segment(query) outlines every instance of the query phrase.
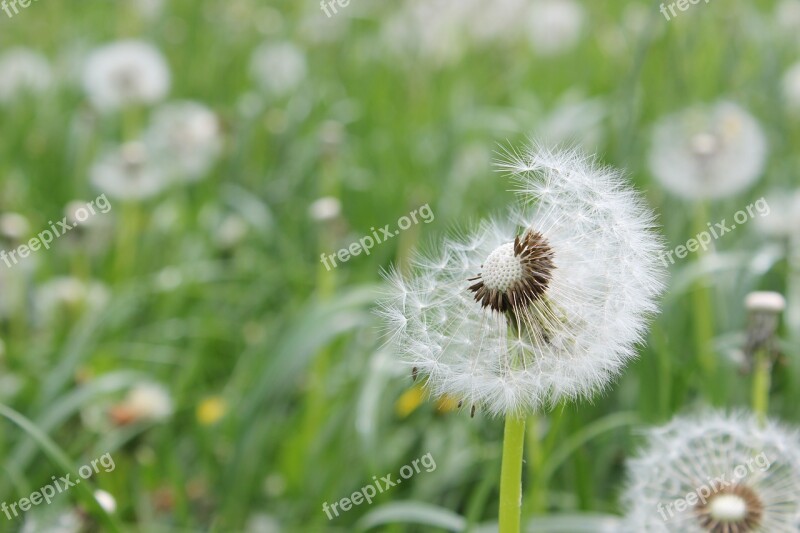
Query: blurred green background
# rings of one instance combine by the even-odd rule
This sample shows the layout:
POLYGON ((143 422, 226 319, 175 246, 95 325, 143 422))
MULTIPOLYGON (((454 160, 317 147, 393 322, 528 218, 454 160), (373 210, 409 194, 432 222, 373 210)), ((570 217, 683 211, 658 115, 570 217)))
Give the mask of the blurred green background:
MULTIPOLYGON (((10 269, 0 262, 0 501, 11 502, 109 452, 117 466, 10 521, 0 514, 0 531, 355 531, 448 531, 490 525, 496 516, 502 422, 427 400, 384 345, 372 311, 384 268, 406 265, 410 252, 490 213, 501 213, 514 197, 491 163, 499 148, 524 145, 529 138, 581 145, 607 163, 624 168, 657 212, 670 248, 686 242, 701 226, 727 218, 762 196, 798 188, 800 121, 792 112, 783 75, 800 57, 800 1, 703 1, 669 21, 659 12, 660 2, 597 0, 577 2, 546 25, 537 17, 536 2, 372 2, 353 0, 329 18, 315 1, 199 0, 152 1, 38 0, 11 17, 0 11, 0 203, 3 249, 11 250, 62 218, 70 201, 88 202, 105 191, 89 177, 107 147, 139 141, 159 107, 174 101, 198 101, 215 114, 220 145, 211 162, 194 180, 173 179, 143 200, 110 196, 111 212, 93 217, 92 232, 72 232, 10 269), (651 127, 664 115, 716 100, 733 100, 759 120, 770 151, 756 182, 735 196, 703 203, 669 195, 647 166, 651 127), (169 93, 153 102, 104 111, 91 104, 84 81, 87 58, 94 50, 120 39, 139 39, 159 49, 171 71, 169 93), (430 452, 436 467, 329 521, 322 507, 430 452), (436 217, 328 271, 318 260, 427 203, 436 217), (46 74, 20 76, 26 68, 1 59, 21 47, 42 55, 46 74), (92 502, 96 488, 112 496, 116 505, 103 511, 92 502)), ((564 405, 530 423, 525 485, 547 484, 547 502, 524 501, 525 520, 547 515, 575 517, 574 527, 613 528, 618 505, 626 458, 636 449, 637 429, 707 402, 747 407, 751 381, 735 358, 746 339, 745 295, 753 289, 798 290, 798 238, 760 231, 756 220, 714 242, 715 250, 673 264, 669 291, 640 358, 607 393, 589 404, 564 405), (702 371, 698 352, 707 350, 717 364, 702 371)), ((770 409, 773 417, 798 422, 800 332, 787 323, 780 329, 782 356, 775 370, 770 409)), ((798 220, 798 204, 768 216, 798 220)), ((800 306, 796 294, 788 294, 791 318, 800 306)))

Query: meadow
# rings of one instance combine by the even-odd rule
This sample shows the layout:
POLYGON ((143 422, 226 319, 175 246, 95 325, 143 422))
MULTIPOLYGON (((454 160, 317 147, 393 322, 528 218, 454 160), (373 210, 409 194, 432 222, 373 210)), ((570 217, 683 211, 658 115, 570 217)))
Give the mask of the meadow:
MULTIPOLYGON (((681 416, 715 417, 710 410, 765 415, 792 433, 800 418, 800 0, 739 0, 700 2, 668 18, 656 0, 427 0, 326 2, 275 0, 40 0, 0 13, 0 410, 0 531, 51 532, 113 531, 266 533, 372 531, 390 532, 497 531, 504 424, 495 411, 449 394, 433 394, 427 373, 403 363, 379 311, 392 272, 412 276, 416 255, 473 232, 482 219, 503 218, 517 197, 502 165, 534 142, 554 150, 575 148, 621 171, 657 221, 665 283, 630 362, 587 399, 561 398, 526 414, 522 473, 522 530, 541 532, 618 532, 630 526, 631 459, 643 452, 645 431, 681 416)), ((757 520, 730 533, 800 531, 800 502, 796 496, 782 507, 792 524, 779 531, 757 520)), ((785 453, 786 485, 800 492, 800 441, 791 436, 785 453)), ((720 531, 695 523, 662 520, 664 531, 720 531)), ((671 473, 653 475, 654 491, 671 473)))

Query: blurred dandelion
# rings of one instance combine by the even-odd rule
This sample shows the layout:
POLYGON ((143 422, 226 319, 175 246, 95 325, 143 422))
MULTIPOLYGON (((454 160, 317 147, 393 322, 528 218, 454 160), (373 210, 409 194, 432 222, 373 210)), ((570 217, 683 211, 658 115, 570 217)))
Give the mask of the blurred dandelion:
POLYGON ((143 200, 156 195, 166 188, 169 184, 164 166, 160 161, 156 161, 147 146, 141 142, 133 141, 107 151, 98 158, 90 170, 90 177, 92 184, 104 193, 113 198, 121 200, 143 200))
POLYGON ((167 418, 173 413, 173 404, 171 396, 168 390, 160 384, 147 382, 138 384, 132 388, 122 402, 112 407, 110 411, 111 420, 117 425, 121 426, 141 422, 157 422, 167 418))
POLYGON ((645 446, 640 455, 628 462, 629 482, 623 496, 628 531, 703 533, 788 533, 796 531, 800 516, 800 443, 796 432, 770 422, 763 426, 754 416, 741 413, 732 415, 716 412, 706 412, 696 416, 678 417, 665 425, 648 431, 645 446))
POLYGON ((110 111, 138 104, 153 104, 164 98, 168 93, 170 86, 170 71, 165 59, 159 50, 151 44, 135 40, 125 40, 106 45, 91 52, 87 58, 83 76, 84 88, 93 106, 102 111, 110 111))
POLYGON ((283 96, 297 87, 306 78, 307 68, 305 53, 293 44, 288 42, 279 42, 277 43, 264 43, 255 50, 251 58, 250 67, 252 76, 264 91, 272 95, 283 96))
POLYGON ((49 88, 54 80, 50 65, 46 58, 38 52, 25 48, 17 47, 5 51, 0 57, 0 104, 8 104, 22 95, 27 94, 34 96, 39 95, 49 88))
POLYGON ((528 26, 527 36, 532 46, 537 53, 544 56, 556 55, 567 51, 575 46, 580 38, 586 16, 583 6, 574 0, 543 0, 532 3, 527 18, 528 26))
POLYGON ((144 136, 145 142, 155 154, 161 154, 156 158, 164 162, 170 176, 192 181, 200 179, 207 174, 222 151, 222 140, 219 122, 215 114, 204 105, 196 102, 173 102, 165 105, 156 110, 151 120, 150 126, 144 136))
POLYGON ((715 199, 733 195, 752 185, 760 176, 764 169, 767 150, 766 138, 757 120, 737 104, 723 101, 709 106, 692 108, 664 118, 655 126, 649 158, 651 172, 669 192, 683 198, 694 200, 715 199))

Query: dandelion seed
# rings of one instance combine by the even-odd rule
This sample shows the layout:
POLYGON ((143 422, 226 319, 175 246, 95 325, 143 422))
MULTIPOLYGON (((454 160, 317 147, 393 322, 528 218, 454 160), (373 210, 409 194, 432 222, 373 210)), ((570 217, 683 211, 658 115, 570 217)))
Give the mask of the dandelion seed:
POLYGON ((541 0, 532 4, 528 16, 528 38, 535 51, 544 56, 550 56, 562 53, 574 47, 580 39, 585 18, 585 11, 581 4, 572 0, 541 0))
POLYGON ((628 531, 703 533, 794 533, 800 520, 800 444, 797 433, 770 422, 762 426, 754 416, 742 413, 731 415, 715 412, 707 412, 697 416, 679 417, 664 426, 647 431, 645 449, 628 463, 629 481, 623 497, 628 531))

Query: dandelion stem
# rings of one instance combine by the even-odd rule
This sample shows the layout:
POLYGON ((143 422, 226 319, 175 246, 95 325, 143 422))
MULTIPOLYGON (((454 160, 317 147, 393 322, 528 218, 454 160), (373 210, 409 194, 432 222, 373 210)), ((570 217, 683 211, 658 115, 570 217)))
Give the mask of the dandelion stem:
POLYGON ((771 362, 768 349, 760 348, 755 355, 755 365, 753 377, 752 402, 753 411, 763 425, 766 422, 768 411, 770 383, 771 383, 771 362))
POLYGON ((519 533, 520 529, 522 486, 521 480, 522 474, 522 465, 525 431, 525 418, 514 414, 510 412, 506 417, 504 434, 500 486, 499 527, 499 533, 519 533))

